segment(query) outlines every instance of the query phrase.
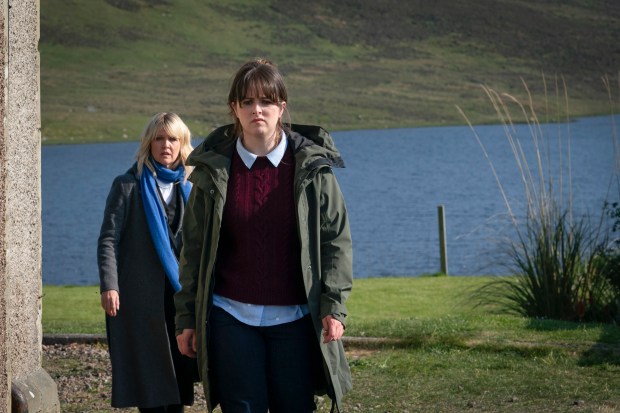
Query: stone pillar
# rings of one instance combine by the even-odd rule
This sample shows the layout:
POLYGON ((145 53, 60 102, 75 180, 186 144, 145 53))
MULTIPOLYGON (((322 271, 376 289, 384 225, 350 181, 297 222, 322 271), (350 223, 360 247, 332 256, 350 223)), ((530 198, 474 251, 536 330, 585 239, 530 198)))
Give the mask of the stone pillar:
POLYGON ((7 310, 9 295, 5 269, 6 265, 4 236, 1 236, 5 233, 4 218, 5 214, 4 210, 5 188, 5 156, 4 152, 6 105, 6 86, 5 72, 7 56, 7 13, 8 9, 7 0, 0 0, 0 412, 10 412, 10 399, 11 391, 9 349, 9 345, 7 331, 7 325, 8 317, 7 310))
POLYGON ((41 231, 40 84, 39 78, 40 62, 38 49, 39 35, 39 0, 0 0, 3 15, 2 68, 2 127, 0 131, 0 286, 2 293, 0 300, 0 362, 2 366, 0 382, 0 407, 3 411, 56 412, 60 410, 56 385, 48 374, 41 367, 42 350, 41 346, 42 338, 41 314, 42 310, 41 231), (8 403, 6 393, 10 393, 13 402, 10 410, 4 408, 8 403))

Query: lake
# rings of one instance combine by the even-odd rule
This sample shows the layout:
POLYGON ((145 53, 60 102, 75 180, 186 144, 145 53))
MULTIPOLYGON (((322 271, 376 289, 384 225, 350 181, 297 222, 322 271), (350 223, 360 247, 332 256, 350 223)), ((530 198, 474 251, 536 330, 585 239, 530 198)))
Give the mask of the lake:
MULTIPOLYGON (((353 236, 354 274, 356 278, 384 276, 413 276, 438 272, 440 267, 437 207, 442 204, 445 208, 449 273, 455 275, 506 274, 505 259, 501 253, 506 237, 511 234, 506 205, 488 161, 470 128, 458 126, 336 132, 332 134, 347 166, 336 173, 347 203, 353 236)), ((106 197, 113 179, 131 166, 138 142, 42 146, 42 163, 43 283, 59 285, 90 285, 98 283, 96 256, 97 241, 106 197)), ((550 176, 556 194, 567 205, 570 189, 574 213, 600 218, 604 200, 618 201, 618 185, 611 185, 614 168, 614 123, 620 123, 620 116, 580 118, 572 123, 542 125, 539 147, 545 161, 542 169, 546 177, 550 176)), ((474 128, 486 150, 514 212, 522 216, 525 198, 522 176, 502 125, 487 125, 474 128)), ((526 125, 518 125, 512 133, 519 141, 529 165, 537 178, 537 159, 531 131, 526 125)))

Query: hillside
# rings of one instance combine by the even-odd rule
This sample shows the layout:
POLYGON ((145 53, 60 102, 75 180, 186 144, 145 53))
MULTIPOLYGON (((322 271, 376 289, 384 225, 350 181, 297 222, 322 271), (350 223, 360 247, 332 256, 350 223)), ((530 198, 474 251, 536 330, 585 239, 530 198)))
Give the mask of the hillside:
POLYGON ((318 0, 312 1, 276 0, 257 2, 250 0, 46 0, 41 2, 41 43, 42 131, 44 143, 89 142, 136 139, 149 116, 158 111, 176 111, 186 120, 195 136, 206 135, 213 127, 229 121, 225 101, 230 78, 239 65, 250 57, 265 56, 277 63, 287 78, 292 119, 299 123, 318 123, 331 130, 400 127, 464 123, 454 106, 459 104, 474 122, 495 122, 493 111, 479 84, 526 98, 521 78, 528 84, 538 102, 544 101, 543 73, 551 99, 555 101, 555 85, 566 81, 571 116, 609 113, 609 100, 600 77, 610 75, 616 108, 618 104, 620 56, 620 3, 615 0, 470 0, 466 1, 382 0, 318 0))

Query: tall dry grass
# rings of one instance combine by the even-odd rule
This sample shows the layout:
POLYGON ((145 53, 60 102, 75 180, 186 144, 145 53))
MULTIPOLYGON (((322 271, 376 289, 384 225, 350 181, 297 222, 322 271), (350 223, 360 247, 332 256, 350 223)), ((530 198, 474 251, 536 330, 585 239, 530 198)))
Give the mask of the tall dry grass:
MULTIPOLYGON (((537 102, 526 83, 522 81, 526 97, 520 99, 510 94, 498 92, 487 86, 482 86, 501 125, 519 171, 523 188, 524 214, 518 214, 509 199, 493 162, 480 137, 464 112, 457 105, 457 109, 467 122, 489 165, 504 200, 514 233, 506 242, 505 264, 515 276, 499 279, 480 292, 483 302, 501 303, 502 308, 525 316, 579 321, 583 320, 614 321, 618 313, 619 286, 609 277, 616 269, 609 263, 615 258, 620 268, 619 244, 612 248, 613 228, 609 223, 609 216, 615 211, 617 226, 620 230, 620 204, 607 202, 599 216, 575 214, 573 206, 570 119, 569 99, 566 83, 562 77, 555 77, 551 89, 544 74, 542 103, 537 102), (526 153, 524 140, 517 132, 515 118, 526 124, 534 154, 526 153), (557 127, 555 136, 551 136, 549 123, 566 124, 567 133, 562 133, 563 128, 557 127), (554 143, 559 155, 558 165, 552 165, 551 153, 554 143), (542 121, 538 113, 541 109, 544 117, 542 121)), ((612 179, 606 199, 619 199, 620 191, 618 176, 620 159, 614 124, 613 138, 616 155, 615 170, 610 172, 612 179)), ((615 113, 609 77, 602 79, 609 92, 611 112, 615 113)))

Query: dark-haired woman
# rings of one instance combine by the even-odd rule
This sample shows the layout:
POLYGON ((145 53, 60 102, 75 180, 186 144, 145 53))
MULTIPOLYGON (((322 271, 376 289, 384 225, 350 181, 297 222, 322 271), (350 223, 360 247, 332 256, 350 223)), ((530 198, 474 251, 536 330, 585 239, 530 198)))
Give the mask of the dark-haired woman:
POLYGON ((345 302, 352 288, 352 249, 348 218, 344 200, 332 169, 344 166, 341 157, 328 133, 317 126, 286 126, 281 119, 286 112, 287 92, 281 73, 270 61, 258 59, 243 64, 233 79, 227 103, 236 123, 214 130, 187 160, 195 168, 190 178, 193 184, 183 225, 184 245, 180 261, 181 291, 175 295, 177 338, 181 354, 197 357, 210 412, 218 403, 224 413, 248 412, 257 413, 309 413, 315 410, 314 394, 329 394, 335 409, 341 409, 341 398, 351 387, 351 378, 341 339, 347 314, 345 302))

